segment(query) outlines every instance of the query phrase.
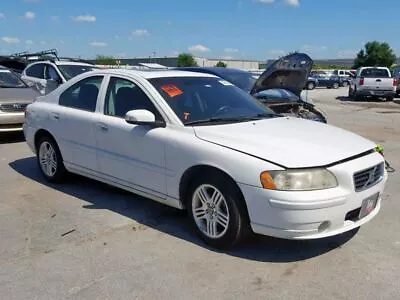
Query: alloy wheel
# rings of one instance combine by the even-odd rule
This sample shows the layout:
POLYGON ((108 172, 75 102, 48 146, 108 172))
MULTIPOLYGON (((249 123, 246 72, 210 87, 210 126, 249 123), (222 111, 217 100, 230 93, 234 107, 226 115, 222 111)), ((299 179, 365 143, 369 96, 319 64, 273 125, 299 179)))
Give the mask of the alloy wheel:
POLYGON ((39 160, 40 166, 42 170, 48 177, 52 177, 56 174, 57 170, 57 159, 55 150, 51 144, 49 142, 45 141, 46 142, 41 143, 39 150, 39 160))
POLYGON ((224 196, 216 187, 208 184, 203 184, 198 187, 193 194, 192 201, 192 210, 194 219, 199 230, 208 237, 213 239, 217 239, 223 236, 228 230, 230 218, 228 206, 224 196))

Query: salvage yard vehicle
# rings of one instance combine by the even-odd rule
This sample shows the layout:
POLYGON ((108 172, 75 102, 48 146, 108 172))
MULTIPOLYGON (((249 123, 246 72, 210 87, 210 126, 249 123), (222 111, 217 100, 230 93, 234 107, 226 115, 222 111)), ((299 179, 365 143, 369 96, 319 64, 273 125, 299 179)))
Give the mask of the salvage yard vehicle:
POLYGON ((382 195, 387 178, 383 156, 377 152, 375 143, 355 134, 330 125, 297 118, 280 116, 231 83, 211 74, 180 71, 141 71, 111 69, 92 71, 76 76, 49 94, 41 97, 27 107, 24 131, 27 143, 37 157, 38 167, 46 179, 52 182, 61 182, 70 171, 132 192, 179 209, 186 209, 196 232, 207 244, 218 248, 229 247, 242 241, 250 232, 290 239, 315 239, 336 235, 357 228, 373 219, 380 210, 382 195))
POLYGON ((4 67, 0 66, 0 133, 9 132, 22 131, 24 120, 24 111, 26 106, 34 101, 40 94, 36 91, 30 88, 21 80, 19 76, 12 71, 4 67))
POLYGON ((303 100, 301 93, 306 82, 307 77, 312 67, 313 61, 308 55, 301 53, 295 53, 277 60, 266 69, 261 75, 257 76, 250 72, 232 68, 218 67, 184 67, 174 68, 178 70, 212 74, 222 78, 251 94, 255 98, 275 112, 284 115, 292 116, 326 123, 327 121, 322 111, 316 108, 314 104, 308 102, 303 100))
POLYGON ((355 100, 361 100, 366 97, 379 98, 384 98, 388 101, 392 101, 396 95, 397 85, 397 80, 393 78, 389 69, 385 67, 360 67, 357 71, 353 77, 350 84, 348 92, 348 96, 351 98, 355 98, 355 100))
POLYGON ((341 80, 338 76, 332 75, 325 75, 318 73, 311 73, 307 80, 306 85, 305 85, 307 90, 312 90, 317 87, 322 87, 338 89, 342 84, 341 80))

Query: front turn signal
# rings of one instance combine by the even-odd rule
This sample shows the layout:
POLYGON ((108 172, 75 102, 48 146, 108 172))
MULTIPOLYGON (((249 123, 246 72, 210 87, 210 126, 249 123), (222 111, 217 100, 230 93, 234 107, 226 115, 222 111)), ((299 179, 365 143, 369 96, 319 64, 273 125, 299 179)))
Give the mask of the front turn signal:
POLYGON ((263 187, 263 188, 272 190, 276 190, 277 188, 274 182, 272 177, 269 172, 265 171, 266 172, 261 173, 260 177, 261 183, 263 187))

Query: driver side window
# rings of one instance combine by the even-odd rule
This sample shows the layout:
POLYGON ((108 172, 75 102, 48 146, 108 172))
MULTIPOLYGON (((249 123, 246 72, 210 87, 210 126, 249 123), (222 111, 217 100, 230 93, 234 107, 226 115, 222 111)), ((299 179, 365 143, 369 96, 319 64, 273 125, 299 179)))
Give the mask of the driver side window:
POLYGON ((104 114, 121 118, 125 118, 126 113, 131 110, 145 109, 151 112, 155 115, 155 120, 163 120, 160 114, 154 105, 148 97, 143 91, 143 90, 132 82, 123 78, 111 77, 107 90, 105 101, 104 114))

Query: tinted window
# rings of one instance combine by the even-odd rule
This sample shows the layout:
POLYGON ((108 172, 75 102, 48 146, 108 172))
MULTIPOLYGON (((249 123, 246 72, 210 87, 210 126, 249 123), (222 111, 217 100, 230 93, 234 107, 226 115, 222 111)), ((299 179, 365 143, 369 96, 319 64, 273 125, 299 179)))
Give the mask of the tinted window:
POLYGON ((47 65, 46 68, 46 79, 50 80, 48 79, 54 80, 58 82, 61 82, 61 79, 59 75, 54 67, 50 65, 47 65))
POLYGON ((145 109, 151 111, 155 115, 157 120, 161 120, 161 116, 151 101, 143 91, 143 90, 136 85, 132 82, 128 80, 120 78, 115 77, 111 77, 107 91, 106 96, 105 103, 104 114, 108 115, 113 116, 124 118, 127 112, 131 110, 141 109, 145 109))
POLYGON ((385 69, 371 68, 366 69, 362 70, 360 76, 363 77, 370 77, 374 78, 376 77, 385 78, 390 77, 390 76, 387 70, 385 69))
POLYGON ((26 75, 32 77, 38 78, 40 79, 44 79, 44 69, 45 65, 43 64, 36 64, 34 65, 33 65, 26 70, 26 75))
POLYGON ((211 77, 168 77, 166 78, 155 78, 149 80, 164 98, 168 104, 174 111, 184 124, 212 118, 225 119, 230 119, 234 122, 246 119, 260 115, 266 115, 270 116, 273 112, 254 98, 248 93, 228 82, 219 78, 211 77))
POLYGON ((99 91, 103 78, 103 76, 94 76, 82 80, 78 82, 69 88, 60 95, 59 102, 60 105, 83 110, 94 112, 96 108, 97 99, 99 91))

